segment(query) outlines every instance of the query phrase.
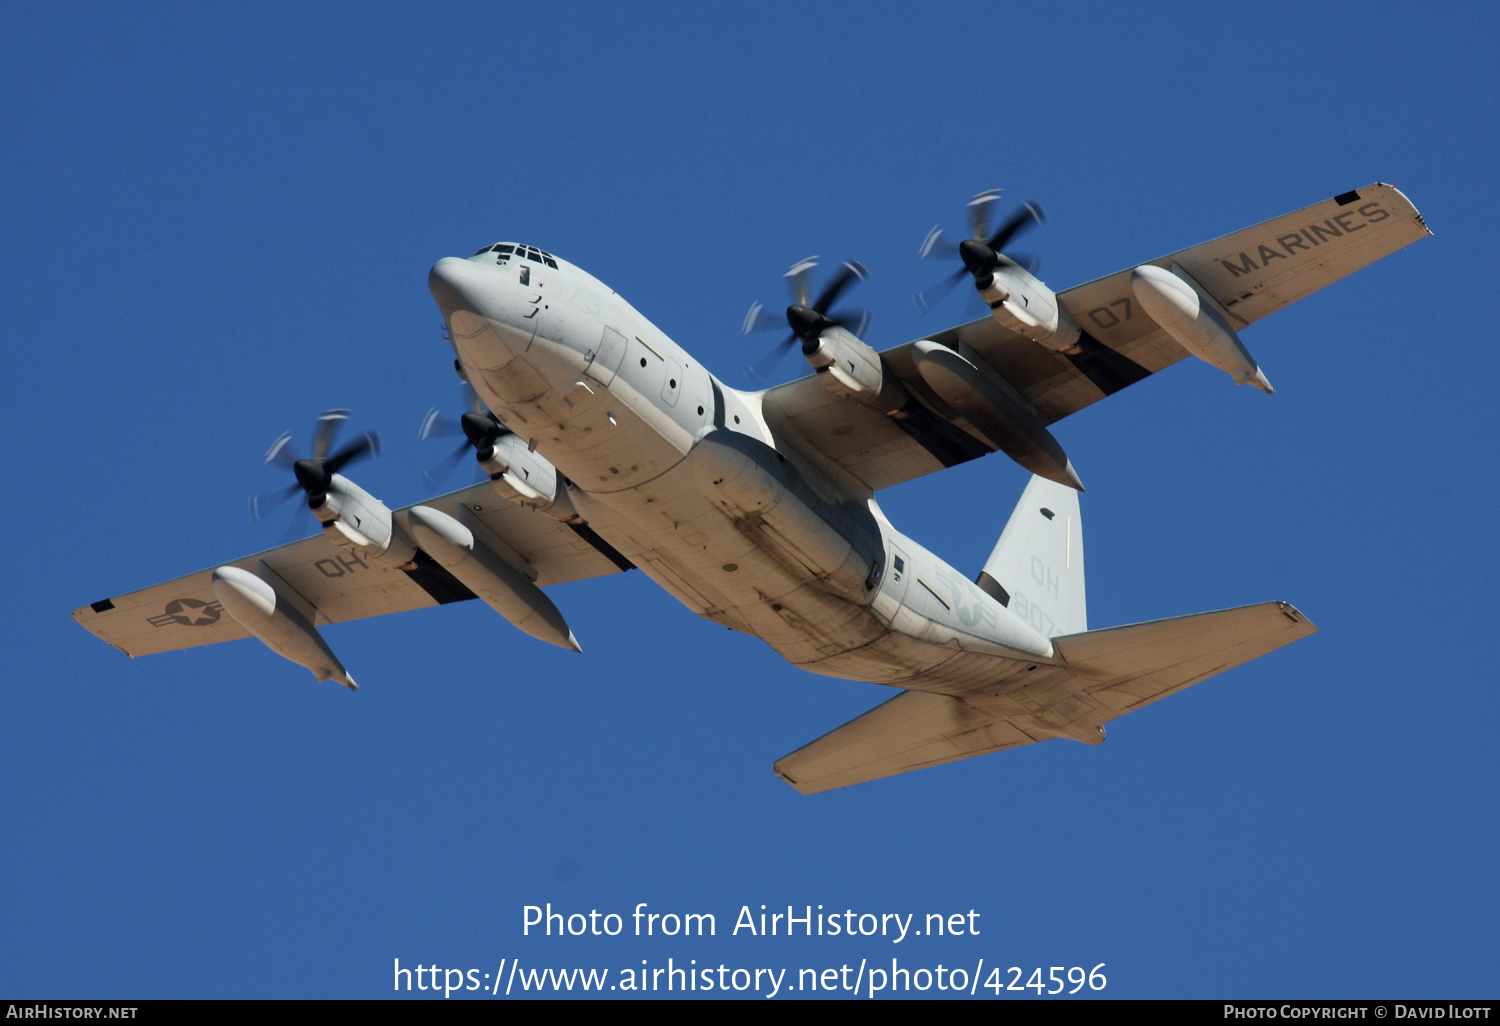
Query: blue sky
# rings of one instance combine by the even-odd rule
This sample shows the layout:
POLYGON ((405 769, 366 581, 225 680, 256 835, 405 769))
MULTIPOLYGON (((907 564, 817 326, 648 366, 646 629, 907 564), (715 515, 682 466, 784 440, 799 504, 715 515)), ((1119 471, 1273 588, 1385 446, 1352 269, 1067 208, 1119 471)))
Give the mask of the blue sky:
MULTIPOLYGON (((1108 997, 1492 997, 1496 987, 1495 568, 1493 210, 1496 15, 1490 5, 1260 4, 1229 14, 1208 5, 504 5, 175 7, 62 4, 19 6, 0 40, 0 302, 8 327, 3 464, 12 554, 0 623, 11 666, 0 699, 0 995, 20 997, 383 997, 394 963, 494 972, 504 957, 524 966, 826 968, 848 965, 1106 967, 1108 997), (770 774, 771 761, 882 700, 884 689, 804 675, 755 642, 695 618, 637 572, 553 589, 586 652, 579 657, 530 640, 475 603, 330 628, 325 635, 364 687, 353 696, 248 642, 130 661, 71 623, 71 608, 278 544, 288 514, 249 524, 244 499, 283 483, 259 458, 273 438, 336 405, 385 437, 385 456, 354 475, 393 506, 424 498, 418 475, 443 455, 415 438, 424 410, 458 402, 450 355, 424 277, 432 262, 504 238, 540 245, 592 271, 734 386, 767 341, 737 334, 752 300, 781 301, 781 270, 810 253, 865 262, 877 348, 923 336, 963 317, 958 298, 920 319, 909 297, 944 273, 915 254, 933 222, 959 228, 964 200, 985 187, 1045 203, 1052 221, 1024 241, 1060 289, 1378 180, 1403 188, 1436 234, 1244 332, 1279 393, 1270 399, 1189 360, 1055 427, 1083 479, 1091 626, 1107 626, 1279 598, 1294 602, 1322 628, 1313 637, 1114 723, 1099 749, 1058 741, 805 799, 770 774), (977 937, 786 939, 728 935, 741 905, 864 913, 979 913, 977 937), (715 914, 713 939, 522 936, 523 907, 715 914)), ((977 572, 1025 482, 1023 471, 996 456, 881 494, 892 520, 965 572, 977 572)))

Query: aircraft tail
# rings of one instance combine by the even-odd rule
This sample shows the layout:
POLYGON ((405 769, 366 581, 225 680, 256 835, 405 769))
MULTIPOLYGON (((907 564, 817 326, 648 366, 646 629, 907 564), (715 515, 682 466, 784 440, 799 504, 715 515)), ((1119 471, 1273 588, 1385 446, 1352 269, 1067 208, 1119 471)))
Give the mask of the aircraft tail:
POLYGON ((1087 631, 1085 583, 1079 493, 1074 489, 1034 475, 1014 510, 977 581, 981 588, 1047 638, 1087 631))
POLYGON ((1316 632, 1316 628, 1296 609, 1283 601, 1267 603, 1058 637, 1055 644, 1064 664, 1024 670, 998 681, 993 692, 959 697, 908 690, 779 760, 773 768, 778 776, 806 795, 1061 736, 1098 745, 1103 739, 1102 724, 1316 632))

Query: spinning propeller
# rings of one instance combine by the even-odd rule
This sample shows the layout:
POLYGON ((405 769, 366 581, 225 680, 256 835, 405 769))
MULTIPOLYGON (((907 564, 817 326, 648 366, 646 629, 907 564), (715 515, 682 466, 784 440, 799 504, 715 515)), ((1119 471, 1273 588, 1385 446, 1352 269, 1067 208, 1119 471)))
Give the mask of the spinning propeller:
POLYGON ((1034 274, 1038 264, 1033 257, 1002 255, 1004 249, 1016 234, 1046 219, 1040 204, 1030 202, 1022 205, 991 234, 988 228, 991 208, 999 201, 1001 190, 995 188, 976 195, 967 203, 970 237, 956 244, 936 225, 923 241, 919 254, 924 259, 960 257, 964 265, 948 277, 914 297, 919 311, 926 313, 944 298, 966 273, 972 275, 978 289, 989 288, 994 272, 1004 261, 1023 267, 1034 274))
POLYGON ((493 457, 495 444, 498 439, 511 432, 487 409, 471 385, 465 382, 463 386, 464 400, 468 410, 456 421, 432 407, 424 417, 418 434, 421 439, 463 436, 465 440, 459 447, 436 466, 422 475, 424 486, 434 489, 449 477, 469 448, 473 449, 479 462, 484 462, 493 457))
POLYGON ((304 459, 298 456, 290 432, 283 433, 273 444, 266 454, 264 461, 292 471, 296 477, 296 483, 278 491, 253 497, 250 501, 251 520, 259 520, 272 512, 300 490, 308 495, 308 509, 315 509, 322 505, 331 486, 333 476, 349 463, 366 456, 379 454, 379 438, 374 432, 367 432, 330 456, 329 451, 341 425, 348 418, 349 410, 331 409, 320 416, 315 424, 312 457, 304 459))
MULTIPOLYGON (((817 257, 810 257, 792 266, 784 275, 793 301, 785 312, 785 321, 792 333, 765 357, 747 369, 753 380, 762 384, 783 358, 793 343, 800 339, 805 352, 813 352, 818 336, 834 325, 843 327, 856 336, 863 336, 869 325, 869 313, 862 308, 830 313, 833 303, 854 283, 868 278, 868 271, 858 261, 846 261, 813 301, 809 302, 810 284, 813 270, 817 267, 817 257)), ((747 313, 742 329, 745 334, 778 329, 780 322, 757 301, 747 313)))

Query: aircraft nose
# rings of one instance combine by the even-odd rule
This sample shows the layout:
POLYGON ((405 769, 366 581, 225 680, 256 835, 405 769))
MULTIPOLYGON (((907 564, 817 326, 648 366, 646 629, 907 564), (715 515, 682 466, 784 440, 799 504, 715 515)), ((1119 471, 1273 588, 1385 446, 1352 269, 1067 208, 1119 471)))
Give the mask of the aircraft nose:
POLYGON ((494 275, 470 261, 454 257, 445 257, 437 262, 429 273, 429 287, 454 336, 468 337, 483 331, 493 316, 493 300, 486 302, 487 290, 494 287, 494 275))
POLYGON ((454 257, 446 257, 439 260, 429 271, 429 288, 443 313, 449 315, 460 310, 477 311, 472 284, 474 268, 469 261, 454 257))

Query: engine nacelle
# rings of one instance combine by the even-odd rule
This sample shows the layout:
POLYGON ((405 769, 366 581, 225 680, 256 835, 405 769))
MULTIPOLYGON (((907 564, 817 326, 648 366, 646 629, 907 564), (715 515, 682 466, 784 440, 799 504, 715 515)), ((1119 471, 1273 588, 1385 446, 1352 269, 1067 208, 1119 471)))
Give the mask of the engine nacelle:
POLYGON ((848 398, 886 413, 898 412, 907 402, 907 393, 895 376, 887 374, 878 353, 846 329, 836 325, 830 327, 816 338, 816 347, 809 353, 804 346, 804 357, 817 373, 820 381, 835 395, 848 398))
POLYGON ((496 492, 508 501, 523 506, 565 522, 576 521, 580 518, 568 494, 561 475, 549 461, 529 449, 527 442, 517 434, 508 433, 495 440, 493 445, 478 453, 481 468, 489 477, 496 492))
POLYGON ((334 474, 322 502, 313 507, 314 514, 323 526, 324 533, 337 545, 356 550, 363 556, 397 568, 411 565, 416 549, 393 521, 391 509, 346 477, 334 474))
POLYGON ((989 284, 978 291, 989 307, 994 320, 1008 330, 1021 335, 1057 352, 1076 352, 1081 331, 1066 309, 1058 302, 1056 293, 1023 268, 1003 257, 991 275, 989 284))

